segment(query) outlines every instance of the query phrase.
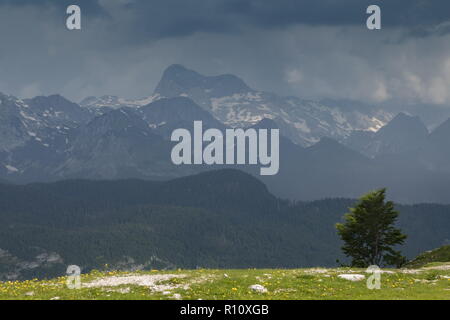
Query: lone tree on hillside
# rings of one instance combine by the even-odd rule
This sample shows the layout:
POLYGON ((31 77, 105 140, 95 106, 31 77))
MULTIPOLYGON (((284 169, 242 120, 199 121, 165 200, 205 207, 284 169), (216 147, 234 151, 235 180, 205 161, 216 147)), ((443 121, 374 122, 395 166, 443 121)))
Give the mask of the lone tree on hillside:
POLYGON ((384 265, 390 265, 401 266, 406 260, 399 251, 392 249, 396 245, 403 244, 407 236, 401 233, 401 230, 394 227, 396 221, 399 213, 394 208, 394 203, 390 201, 385 202, 386 189, 381 189, 369 193, 361 197, 359 201, 354 208, 350 208, 350 212, 345 214, 345 222, 336 224, 338 234, 345 243, 342 249, 345 255, 352 258, 351 265, 355 267, 367 267, 371 265, 383 266, 384 265))

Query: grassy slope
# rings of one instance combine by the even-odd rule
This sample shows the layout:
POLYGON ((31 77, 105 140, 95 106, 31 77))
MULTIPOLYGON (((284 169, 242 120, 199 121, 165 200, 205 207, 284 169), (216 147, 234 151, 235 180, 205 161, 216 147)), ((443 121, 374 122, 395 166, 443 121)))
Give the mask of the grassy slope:
MULTIPOLYGON (((110 287, 83 288, 78 290, 71 290, 66 287, 66 277, 44 281, 6 282, 0 283, 0 299, 103 299, 174 299, 179 298, 187 300, 210 299, 313 299, 450 299, 450 263, 444 266, 414 270, 391 270, 392 273, 382 273, 381 290, 369 290, 366 286, 366 281, 354 282, 338 278, 337 274, 356 272, 364 275, 364 270, 352 269, 306 269, 284 270, 280 269, 268 270, 200 270, 190 271, 186 270, 170 271, 139 272, 132 274, 141 277, 153 278, 166 275, 183 277, 167 279, 158 283, 168 287, 159 291, 152 290, 147 286, 124 284, 120 286, 110 287), (268 289, 268 293, 257 293, 249 289, 249 285, 260 284, 268 289)), ((110 279, 132 275, 128 273, 95 271, 82 277, 83 286, 98 279, 110 279)))
POLYGON ((429 251, 422 254, 417 257, 413 260, 407 264, 407 267, 411 267, 414 268, 426 266, 426 265, 439 263, 450 262, 450 245, 447 245, 434 250, 429 251))

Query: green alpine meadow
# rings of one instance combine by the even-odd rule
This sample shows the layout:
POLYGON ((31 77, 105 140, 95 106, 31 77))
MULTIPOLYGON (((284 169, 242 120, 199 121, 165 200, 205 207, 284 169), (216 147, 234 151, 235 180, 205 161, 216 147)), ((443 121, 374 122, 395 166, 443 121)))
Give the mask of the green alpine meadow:
POLYGON ((383 269, 381 273, 381 289, 367 289, 367 280, 370 276, 365 269, 347 268, 264 269, 226 270, 207 269, 189 270, 133 272, 95 271, 81 276, 80 288, 69 289, 72 279, 63 277, 47 280, 12 281, 0 283, 0 299, 41 300, 197 300, 307 300, 351 300, 355 299, 384 300, 450 300, 450 263, 434 263, 421 268, 403 269, 383 269), (364 275, 365 279, 358 281, 345 280, 341 275, 364 275))

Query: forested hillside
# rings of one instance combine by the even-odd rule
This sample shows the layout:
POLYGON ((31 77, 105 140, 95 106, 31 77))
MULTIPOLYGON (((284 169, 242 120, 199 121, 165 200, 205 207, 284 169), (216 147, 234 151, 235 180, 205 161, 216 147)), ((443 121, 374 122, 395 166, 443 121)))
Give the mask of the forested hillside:
MULTIPOLYGON (((133 180, 111 181, 96 181, 76 180, 45 184, 17 185, 0 184, 0 279, 39 277, 61 275, 69 264, 80 265, 84 271, 107 267, 128 269, 216 267, 221 268, 267 267, 276 268, 319 266, 335 266, 337 257, 342 260, 339 241, 334 227, 354 201, 346 198, 294 203, 279 199, 270 194, 263 183, 249 175, 237 170, 219 170, 164 182, 133 180)), ((409 237, 404 248, 405 255, 412 257, 423 251, 448 243, 450 236, 450 206, 428 204, 409 206, 396 206, 400 213, 399 225, 409 237)))

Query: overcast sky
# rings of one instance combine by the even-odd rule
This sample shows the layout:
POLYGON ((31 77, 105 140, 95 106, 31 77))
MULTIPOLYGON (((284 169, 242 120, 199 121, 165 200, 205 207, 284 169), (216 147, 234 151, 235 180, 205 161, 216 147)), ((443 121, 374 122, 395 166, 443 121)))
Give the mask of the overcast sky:
POLYGON ((450 105, 450 0, 392 0, 376 1, 354 0, 201 0, 71 0, 0 0, 0 91, 24 98, 59 93, 77 102, 86 96, 111 94, 129 98, 145 97, 152 93, 164 70, 169 64, 178 63, 207 75, 231 73, 241 77, 253 88, 282 94, 311 98, 342 98, 376 102, 382 102, 390 99, 450 105), (78 4, 82 11, 82 31, 68 31, 65 26, 66 11, 68 4, 78 4), (369 31, 366 27, 366 7, 371 4, 378 4, 382 11, 382 31, 369 31))

